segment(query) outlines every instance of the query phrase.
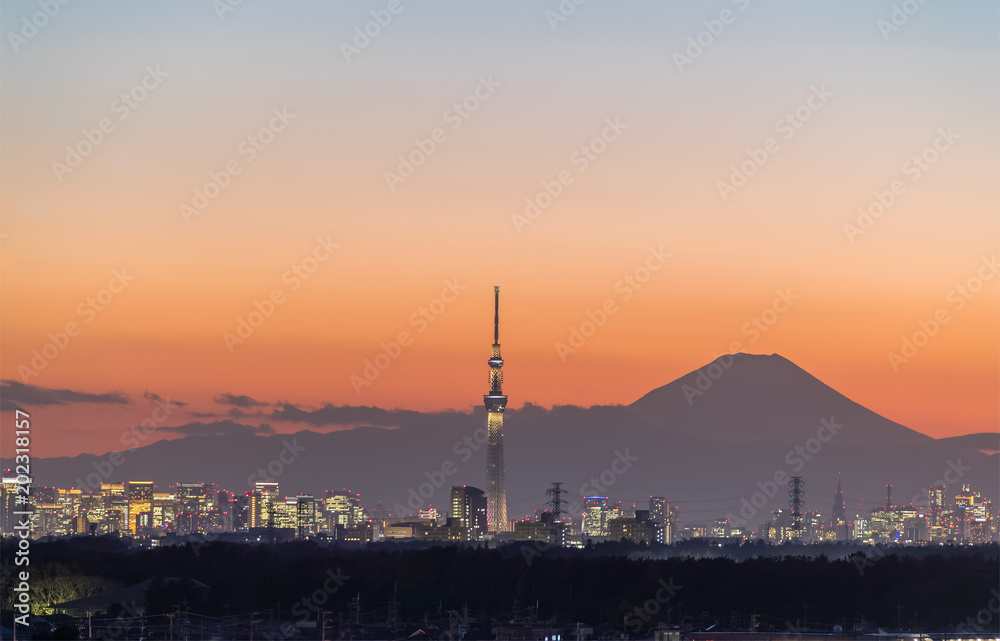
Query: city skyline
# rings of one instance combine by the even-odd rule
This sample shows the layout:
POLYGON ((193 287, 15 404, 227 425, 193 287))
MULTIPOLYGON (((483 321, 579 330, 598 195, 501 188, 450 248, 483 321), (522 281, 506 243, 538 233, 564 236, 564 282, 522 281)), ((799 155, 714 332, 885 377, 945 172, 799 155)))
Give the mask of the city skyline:
MULTIPOLYGON (((259 480, 243 492, 233 492, 212 482, 173 482, 162 487, 149 480, 103 481, 98 488, 33 485, 34 537, 80 534, 117 534, 157 538, 165 533, 186 534, 227 533, 274 537, 272 530, 294 530, 294 539, 305 539, 327 534, 359 543, 398 539, 476 541, 511 530, 516 541, 543 539, 552 544, 573 546, 572 542, 619 540, 671 543, 698 538, 780 542, 788 540, 915 544, 967 542, 982 543, 1000 540, 1000 512, 970 484, 929 486, 917 504, 893 501, 889 483, 885 505, 845 510, 839 476, 829 512, 823 499, 804 502, 798 520, 793 506, 755 513, 758 523, 733 513, 718 519, 686 516, 683 506, 660 495, 632 503, 608 496, 584 496, 582 504, 571 499, 563 517, 545 508, 509 520, 512 527, 501 529, 488 524, 486 493, 470 485, 452 486, 445 505, 389 506, 381 500, 364 502, 358 493, 345 489, 282 496, 279 481, 259 480), (652 525, 648 532, 620 529, 627 522, 652 525)), ((0 492, 0 534, 15 534, 14 500, 20 480, 5 474, 0 492)))

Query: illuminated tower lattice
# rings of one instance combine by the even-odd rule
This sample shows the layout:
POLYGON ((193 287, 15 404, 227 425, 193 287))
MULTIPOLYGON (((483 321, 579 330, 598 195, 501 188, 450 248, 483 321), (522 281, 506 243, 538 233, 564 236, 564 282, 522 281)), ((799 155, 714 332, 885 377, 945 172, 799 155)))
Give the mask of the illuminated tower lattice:
POLYGON ((499 286, 495 286, 495 302, 494 341, 489 361, 490 373, 489 377, 490 391, 484 397, 487 414, 487 520, 488 531, 492 533, 508 531, 505 485, 505 476, 503 450, 503 414, 508 398, 502 391, 503 376, 502 372, 503 360, 501 356, 499 340, 499 286))

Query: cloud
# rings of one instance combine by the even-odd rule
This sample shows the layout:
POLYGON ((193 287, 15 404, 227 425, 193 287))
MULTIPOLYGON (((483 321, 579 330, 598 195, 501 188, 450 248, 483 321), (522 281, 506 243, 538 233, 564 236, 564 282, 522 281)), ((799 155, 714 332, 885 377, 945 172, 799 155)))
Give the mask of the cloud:
POLYGON ((218 414, 213 412, 190 412, 190 416, 197 418, 213 418, 218 416, 218 414))
POLYGON ((390 427, 466 425, 479 420, 473 413, 456 411, 431 412, 427 413, 409 410, 389 410, 377 407, 365 406, 336 406, 328 403, 317 409, 306 409, 290 403, 279 403, 277 408, 267 416, 273 421, 302 423, 316 427, 331 426, 354 426, 363 425, 377 427, 390 427))
POLYGON ((122 405, 127 404, 131 401, 127 395, 120 391, 97 394, 82 392, 66 389, 51 389, 25 384, 11 380, 5 380, 0 383, 0 411, 13 411, 21 406, 34 406, 63 405, 75 403, 117 404, 122 405))
POLYGON ((182 401, 174 400, 169 399, 169 397, 165 399, 158 394, 147 391, 143 393, 143 398, 157 402, 165 403, 169 403, 176 406, 181 407, 185 406, 188 404, 182 401))
POLYGON ((160 427, 155 431, 173 433, 185 436, 220 435, 234 435, 238 434, 253 435, 267 435, 274 434, 273 428, 267 423, 256 426, 243 424, 228 420, 222 420, 209 423, 199 422, 194 422, 178 426, 168 426, 160 427))
POLYGON ((240 408, 259 407, 266 406, 267 403, 257 401, 251 397, 244 395, 235 395, 227 393, 219 394, 214 400, 217 403, 234 406, 240 408))

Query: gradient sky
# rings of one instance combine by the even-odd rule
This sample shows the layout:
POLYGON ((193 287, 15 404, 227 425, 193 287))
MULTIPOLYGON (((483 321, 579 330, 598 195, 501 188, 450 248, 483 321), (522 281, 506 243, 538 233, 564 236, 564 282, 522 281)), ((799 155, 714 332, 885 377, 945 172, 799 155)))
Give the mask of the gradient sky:
POLYGON ((342 50, 387 2, 245 2, 220 16, 211 2, 68 3, 25 41, 13 42, 40 5, 20 0, 1 4, 2 45, 0 377, 47 388, 129 395, 129 405, 72 404, 37 409, 36 457, 116 450, 121 432, 152 412, 145 391, 188 402, 169 422, 189 423, 193 412, 226 412, 213 398, 222 392, 313 406, 329 403, 429 410, 478 406, 486 389, 494 284, 501 284, 501 335, 510 405, 627 403, 731 350, 782 354, 862 405, 933 437, 998 430, 1000 279, 986 264, 998 255, 998 85, 998 8, 996 2, 926 3, 891 33, 893 2, 586 2, 553 28, 545 11, 558 11, 559 2, 409 2, 349 61, 342 50), (276 288, 286 295, 272 316, 231 352, 222 338, 276 288), (404 330, 413 340, 359 395, 349 380, 404 330), (561 358, 556 346, 609 298, 617 310, 576 352, 561 358), (201 212, 184 220, 179 207, 233 161, 241 170, 201 212), (717 186, 770 137, 777 146, 743 186, 724 200, 717 186), (384 176, 438 127, 440 143, 412 175, 390 189, 384 176), (36 376, 18 369, 71 321, 82 329, 36 376), (942 309, 948 320, 907 362, 893 367, 888 356, 942 309), (512 219, 560 173, 573 179, 540 215, 519 230, 512 219), (844 229, 897 180, 902 188, 884 214, 853 239, 844 229), (320 237, 339 245, 296 290, 283 274, 312 255, 320 237), (114 127, 72 172, 53 169, 107 117, 114 127), (295 116, 251 161, 240 144, 271 123, 275 108, 295 116), (572 154, 601 135, 609 118, 627 126, 584 170, 572 154), (424 330, 410 318, 456 280, 464 289, 424 330), (79 309, 122 269, 134 279, 98 314, 79 309), (644 265, 653 246, 671 255, 639 289, 615 285, 644 265), (680 70, 676 58, 726 10, 729 24, 680 70), (799 298, 757 337, 747 324, 771 308, 780 289, 799 298), (452 106, 472 96, 485 77, 494 85, 465 120, 455 121, 452 106), (778 121, 801 107, 808 119, 788 137, 778 121), (953 290, 972 278, 981 287, 959 303, 953 290), (146 96, 124 115, 119 95, 134 91, 146 96), (917 172, 910 158, 927 152, 936 159, 917 172))

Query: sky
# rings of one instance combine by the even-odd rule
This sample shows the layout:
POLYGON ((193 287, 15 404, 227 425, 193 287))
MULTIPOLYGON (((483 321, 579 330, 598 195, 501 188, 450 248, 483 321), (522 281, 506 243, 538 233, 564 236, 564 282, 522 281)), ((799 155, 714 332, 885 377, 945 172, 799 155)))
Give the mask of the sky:
POLYGON ((0 177, 0 379, 57 391, 33 407, 36 457, 114 450, 123 431, 152 415, 158 398, 182 402, 165 424, 240 415, 232 397, 303 406, 362 405, 430 411, 476 407, 486 393, 494 285, 501 285, 501 339, 509 406, 628 403, 728 352, 779 353, 874 412, 935 437, 999 430, 998 161, 998 6, 991 2, 603 2, 277 2, 219 0, 163 3, 4 2, 0 7, 0 177))

